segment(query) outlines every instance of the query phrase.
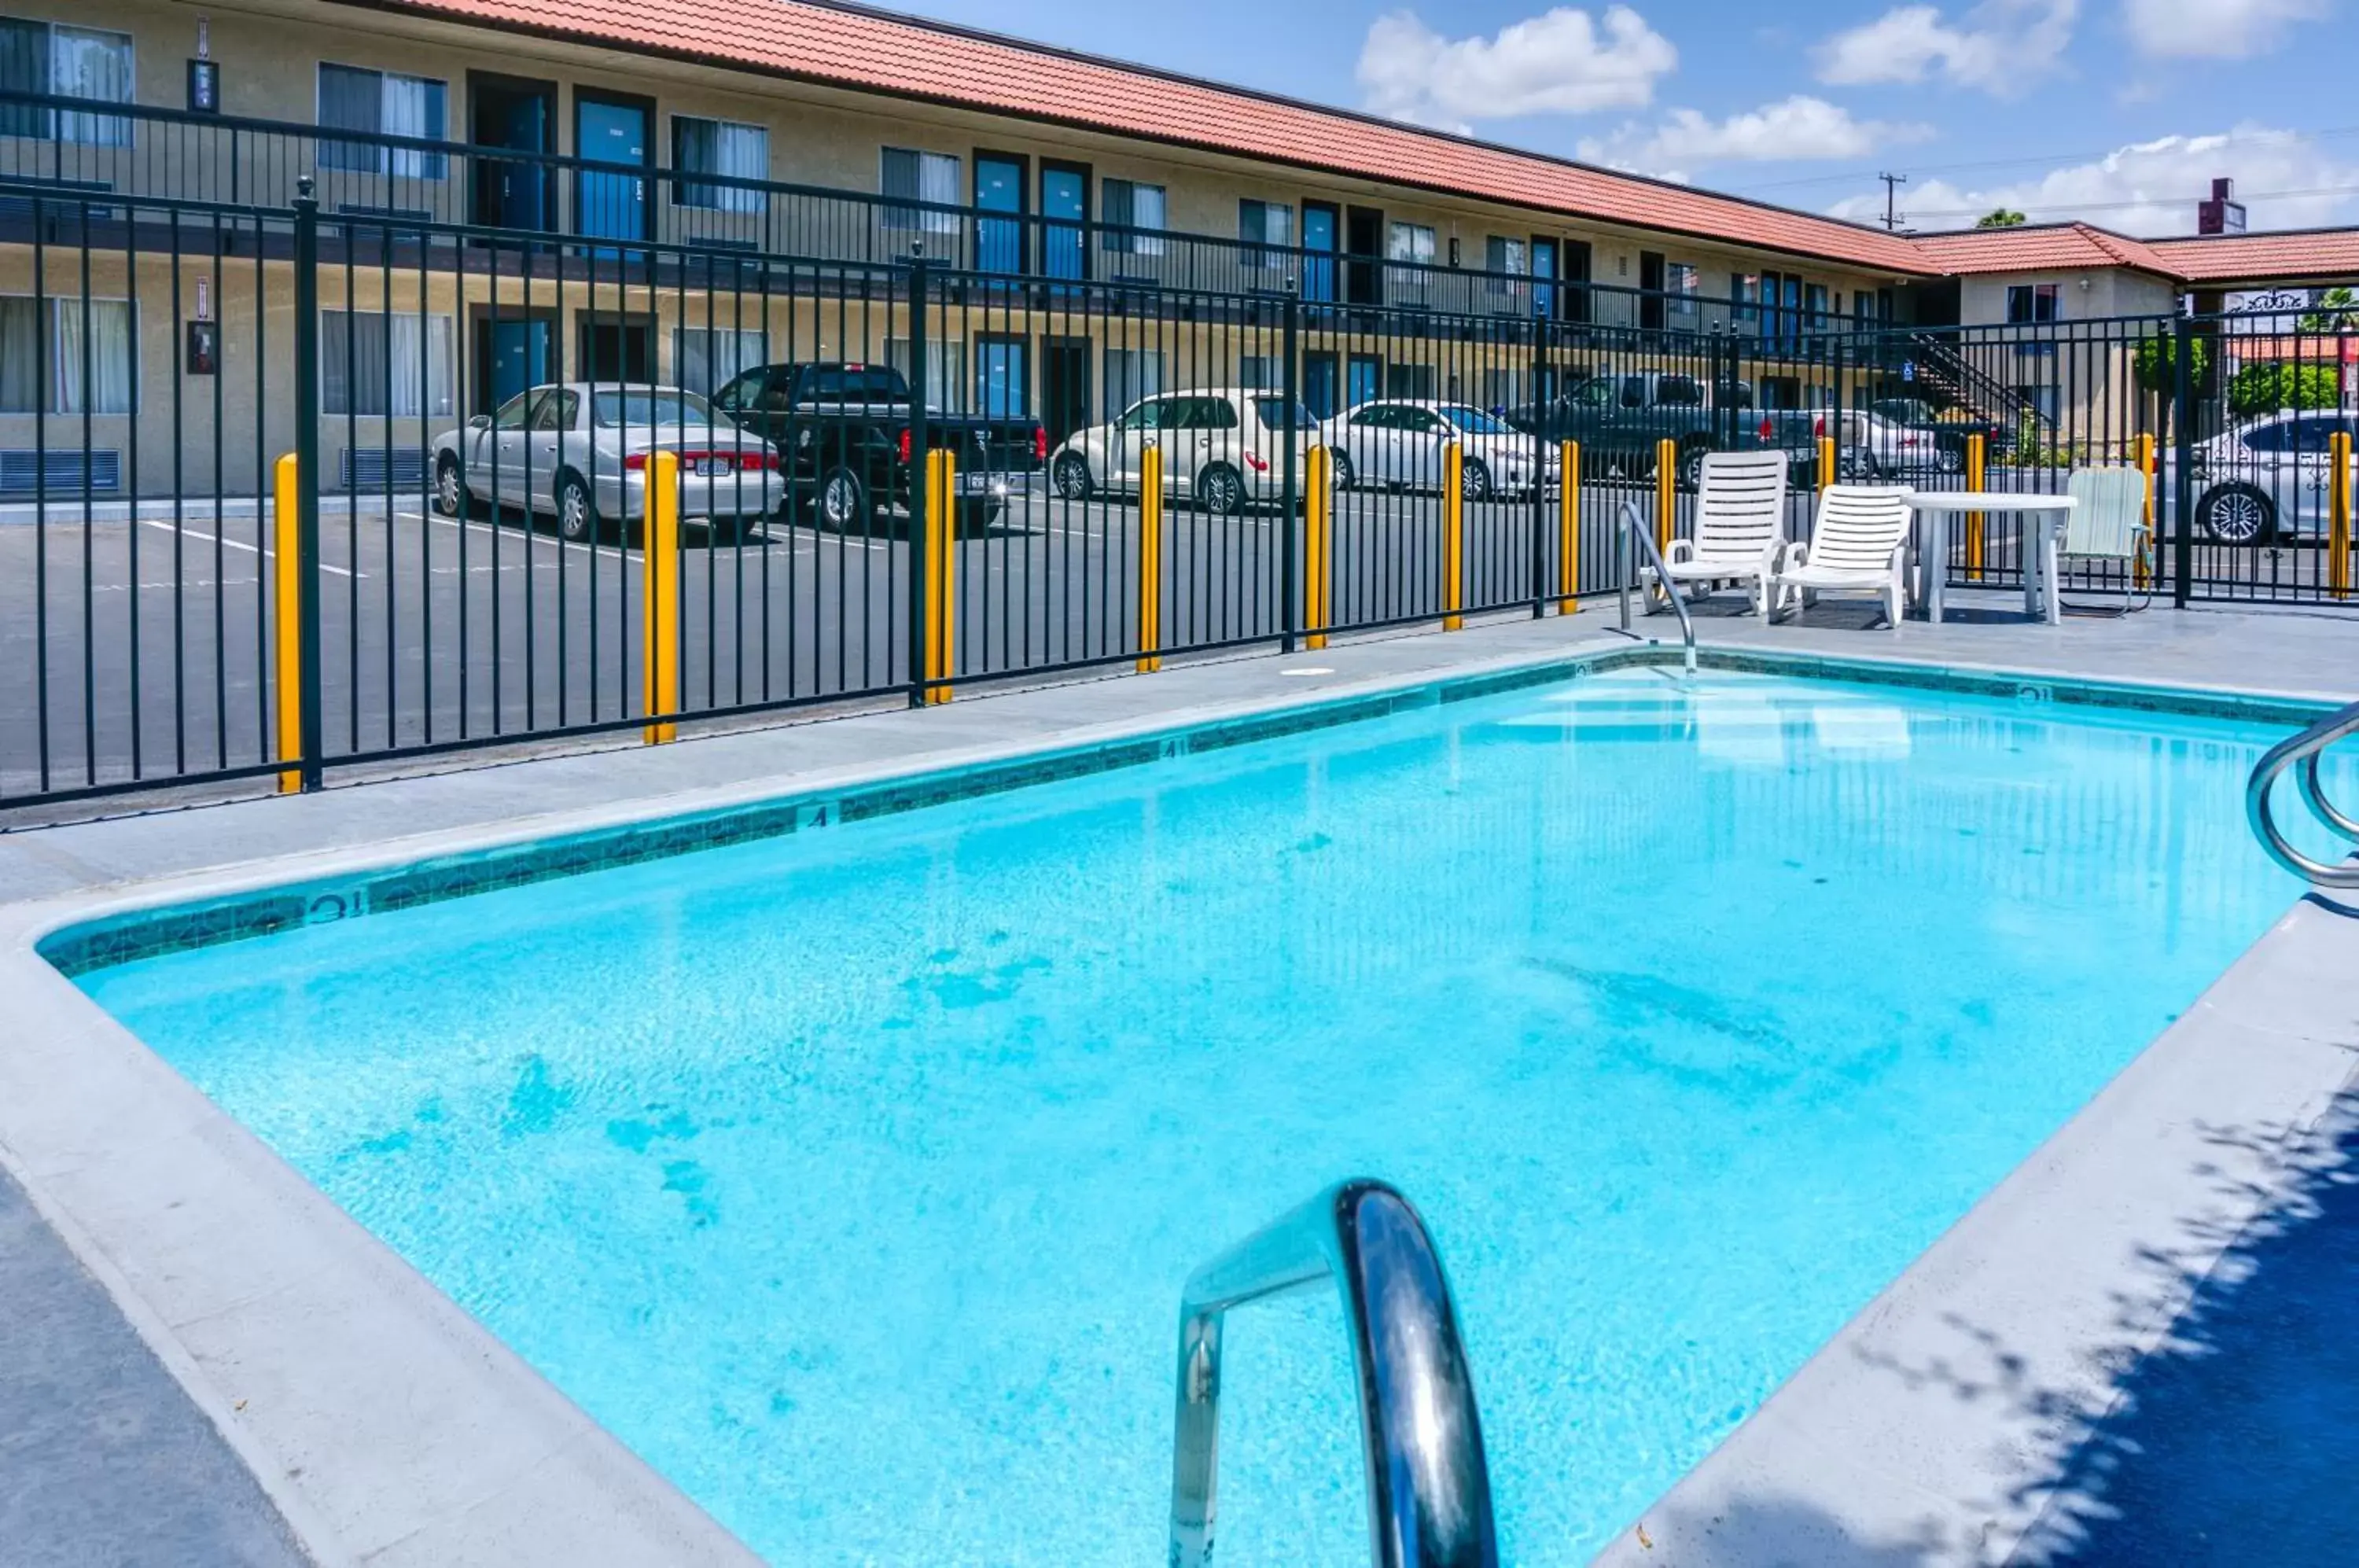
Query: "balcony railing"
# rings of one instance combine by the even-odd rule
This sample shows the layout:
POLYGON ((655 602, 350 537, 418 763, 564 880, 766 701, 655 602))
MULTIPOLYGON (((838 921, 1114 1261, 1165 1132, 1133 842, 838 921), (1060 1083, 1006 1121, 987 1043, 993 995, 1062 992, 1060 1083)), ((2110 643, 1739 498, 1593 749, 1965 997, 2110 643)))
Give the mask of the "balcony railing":
MULTIPOLYGON (((1640 332, 1663 313, 1645 308, 1664 297, 1616 286, 1432 265, 1182 232, 1011 212, 662 166, 615 164, 525 149, 332 129, 300 124, 55 96, 0 93, 0 180, 52 186, 68 194, 118 195, 283 209, 304 176, 314 180, 323 215, 386 225, 466 226, 589 238, 620 249, 636 243, 850 265, 886 265, 922 256, 949 270, 1105 289, 1136 286, 1276 299, 1292 294, 1311 309, 1560 321, 1640 332)), ((1849 332, 1851 322, 1687 295, 1675 301, 1681 332, 1730 332, 1784 347, 1849 332)))

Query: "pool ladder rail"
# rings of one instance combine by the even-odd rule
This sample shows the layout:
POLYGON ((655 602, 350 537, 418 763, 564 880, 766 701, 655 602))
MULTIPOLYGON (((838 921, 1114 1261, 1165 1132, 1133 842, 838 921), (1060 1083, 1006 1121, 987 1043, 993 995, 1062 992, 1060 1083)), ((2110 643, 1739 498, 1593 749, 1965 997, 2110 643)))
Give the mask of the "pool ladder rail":
POLYGON ((2277 780, 2289 768, 2294 769, 2299 792, 2313 817, 2334 834, 2359 844, 2359 822, 2328 800, 2321 777, 2321 757, 2337 742, 2359 734, 2359 702, 2354 702, 2316 721, 2301 732, 2275 746, 2258 760, 2248 778, 2246 798, 2248 822, 2265 849, 2283 868, 2321 887, 2359 889, 2359 863, 2325 864, 2312 859, 2288 843, 2275 822, 2272 796, 2277 780))
POLYGON ((1357 1178, 1332 1187, 1196 1269, 1184 1287, 1179 1345, 1169 1568, 1208 1568, 1213 1554, 1222 1324, 1228 1309, 1334 1281, 1353 1338, 1373 1563, 1378 1568, 1497 1568, 1498 1557, 1487 1468, 1473 1388, 1441 1261, 1419 1215, 1400 1192, 1383 1181, 1357 1178))
POLYGON ((1660 590, 1677 613, 1684 643, 1684 672, 1691 677, 1698 670, 1695 630, 1683 596, 1671 576, 1660 549, 1636 502, 1625 501, 1618 511, 1616 534, 1615 572, 1619 595, 1619 630, 1629 635, 1631 623, 1630 598, 1633 562, 1625 558, 1624 541, 1634 540, 1654 567, 1660 590))

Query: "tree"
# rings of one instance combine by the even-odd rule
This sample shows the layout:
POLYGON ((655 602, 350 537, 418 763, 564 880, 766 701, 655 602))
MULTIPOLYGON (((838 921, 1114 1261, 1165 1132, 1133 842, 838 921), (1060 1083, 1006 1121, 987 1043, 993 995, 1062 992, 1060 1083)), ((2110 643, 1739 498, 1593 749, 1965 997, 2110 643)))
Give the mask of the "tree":
POLYGON ((2297 331, 2307 333, 2323 333, 2359 331, 2359 296, 2350 287, 2335 287, 2323 291, 2312 301, 2313 309, 2300 317, 2297 323, 2297 331))
MULTIPOLYGON (((2138 384, 2147 390, 2169 398, 2175 390, 2176 334, 2164 332, 2146 337, 2137 345, 2133 358, 2134 372, 2138 384)), ((2209 371, 2210 343, 2201 336, 2190 339, 2189 376, 2190 387, 2200 393, 2209 371)))
POLYGON ((2332 408, 2339 402, 2338 368, 2328 364, 2268 362, 2245 365, 2229 380, 2228 397, 2231 411, 2241 418, 2289 409, 2332 408))
POLYGON ((2026 216, 2022 212, 2001 206, 1977 219, 1975 227, 1984 229, 2005 228, 2023 225, 2026 222, 2026 216))

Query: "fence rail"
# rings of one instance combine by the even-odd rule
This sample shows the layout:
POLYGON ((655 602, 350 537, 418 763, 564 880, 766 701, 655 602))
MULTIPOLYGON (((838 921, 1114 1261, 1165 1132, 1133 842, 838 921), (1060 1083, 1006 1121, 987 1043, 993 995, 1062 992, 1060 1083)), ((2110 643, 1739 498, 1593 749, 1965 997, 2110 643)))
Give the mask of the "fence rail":
MULTIPOLYGON (((1666 539, 1692 531, 1696 468, 1710 451, 1777 450, 1788 467, 1788 538, 1808 538, 1817 486, 1836 480, 2060 491, 2080 465, 2145 468, 2161 550, 2149 560, 2073 563, 2074 594, 2343 605, 2351 592, 2351 335, 2334 321, 2164 317, 1832 332, 1688 323, 1667 295, 1636 299, 1625 321, 1493 308, 1476 274, 1412 307, 1320 298, 1295 251, 1276 290, 1003 270, 963 209, 958 246, 839 251, 780 230, 743 247, 699 232, 560 234, 393 200, 426 169, 328 168, 234 121, 198 128, 152 114, 117 145, 83 139, 0 171, 0 808, 178 784, 322 772, 422 753, 832 703, 939 698, 974 682, 1486 614, 1531 614, 1614 588, 1614 515, 1636 504, 1666 539), (179 163, 221 174, 223 200, 143 194, 136 160, 179 163), (257 168, 303 191, 291 204, 255 204, 257 168)), ((2020 583, 2021 534, 1997 514, 1929 544, 1956 586, 2020 583)), ((574 185, 606 169, 549 159, 574 185)))

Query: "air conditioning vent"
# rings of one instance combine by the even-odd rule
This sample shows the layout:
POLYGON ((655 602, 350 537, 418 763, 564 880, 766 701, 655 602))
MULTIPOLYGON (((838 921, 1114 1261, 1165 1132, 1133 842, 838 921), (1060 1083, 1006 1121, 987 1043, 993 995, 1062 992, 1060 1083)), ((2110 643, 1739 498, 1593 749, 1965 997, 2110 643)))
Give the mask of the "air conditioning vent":
POLYGON ((396 491, 420 491, 426 483, 427 453, 416 447, 393 448, 347 448, 342 452, 337 488, 364 493, 374 490, 381 492, 390 484, 396 491))
POLYGON ((116 449, 50 450, 44 458, 33 449, 0 449, 0 493, 35 495, 45 486, 51 499, 81 495, 84 488, 86 455, 89 489, 94 493, 117 494, 122 483, 121 452, 116 449))

